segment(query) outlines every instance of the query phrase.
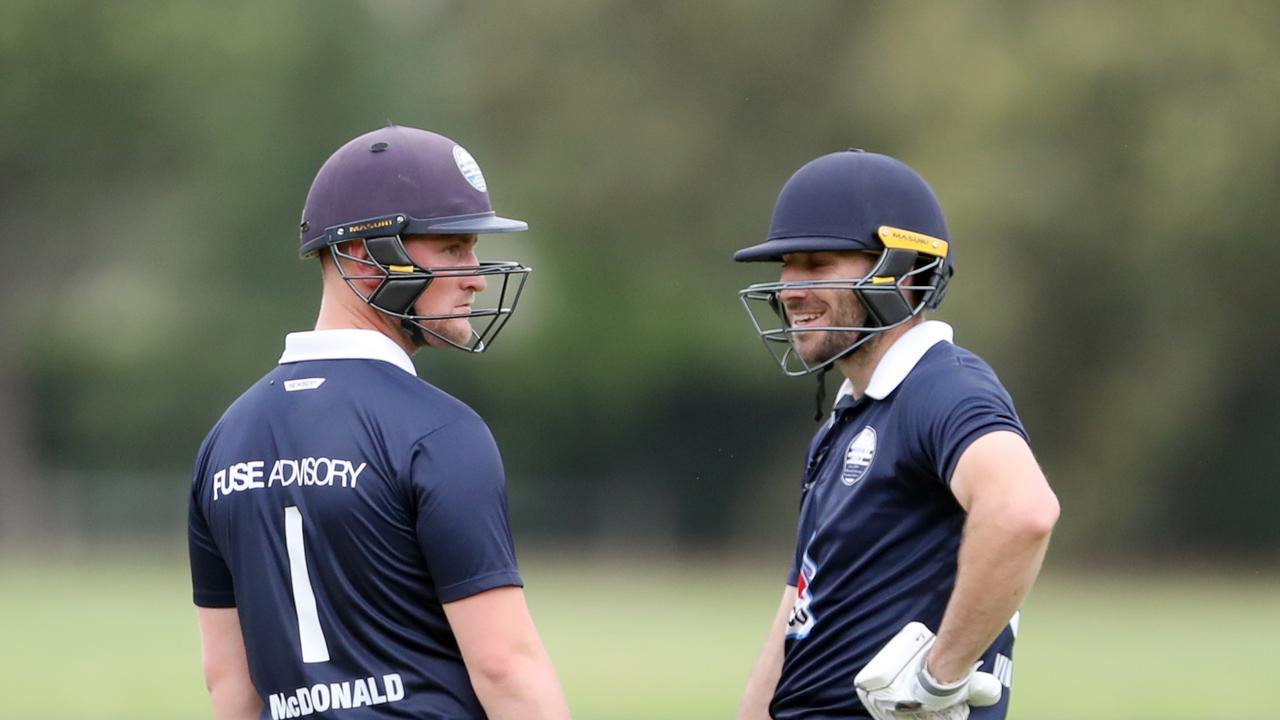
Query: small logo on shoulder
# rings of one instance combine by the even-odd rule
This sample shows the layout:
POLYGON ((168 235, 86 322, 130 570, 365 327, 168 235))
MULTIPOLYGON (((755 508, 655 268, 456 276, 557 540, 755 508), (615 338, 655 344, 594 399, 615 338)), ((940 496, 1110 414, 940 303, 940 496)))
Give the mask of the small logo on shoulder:
POLYGON ((865 426, 850 443, 846 451, 844 464, 841 476, 842 483, 850 487, 864 477, 874 461, 876 451, 877 437, 875 429, 870 426, 865 426))
POLYGON ((284 382, 284 387, 287 392, 291 392, 315 389, 319 387, 325 382, 326 378, 307 378, 303 379, 288 380, 284 382))

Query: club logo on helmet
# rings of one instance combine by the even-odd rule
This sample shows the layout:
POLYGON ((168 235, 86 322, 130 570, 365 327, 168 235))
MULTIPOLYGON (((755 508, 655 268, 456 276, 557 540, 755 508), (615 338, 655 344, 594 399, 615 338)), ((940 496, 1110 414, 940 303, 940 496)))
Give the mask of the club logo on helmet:
POLYGON ((455 145, 452 152, 456 164, 460 172, 470 185, 480 192, 487 192, 487 185, 478 164, 470 154, 461 145, 455 145))

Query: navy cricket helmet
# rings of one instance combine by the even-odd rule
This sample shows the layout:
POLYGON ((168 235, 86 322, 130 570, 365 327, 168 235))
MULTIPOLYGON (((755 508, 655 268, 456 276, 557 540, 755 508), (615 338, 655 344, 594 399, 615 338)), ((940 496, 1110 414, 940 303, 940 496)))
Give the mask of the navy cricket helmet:
POLYGON ((781 261, 784 254, 841 251, 858 251, 878 254, 877 260, 865 277, 815 281, 759 283, 738 293, 761 338, 787 375, 798 376, 825 369, 883 331, 900 326, 927 309, 937 308, 954 271, 945 216, 933 190, 913 169, 893 157, 856 150, 827 154, 806 164, 792 175, 779 194, 766 241, 737 251, 733 258, 740 262, 781 261), (793 328, 778 294, 787 289, 846 289, 853 292, 868 312, 864 327, 832 326, 793 328), (810 363, 799 355, 792 341, 795 334, 806 332, 832 332, 849 334, 850 344, 833 357, 810 363))
POLYGON ((424 332, 454 347, 475 353, 486 349, 513 313, 530 268, 516 262, 483 262, 478 265, 424 268, 413 263, 402 242, 407 235, 462 235, 526 231, 527 223, 498 216, 492 209, 487 184, 478 164, 466 149, 447 137, 423 130, 395 125, 360 135, 334 152, 317 172, 307 196, 300 224, 300 256, 311 257, 327 248, 333 255, 340 274, 354 292, 375 309, 400 319, 403 330, 419 345, 426 343, 424 332), (478 276, 502 280, 491 300, 460 314, 416 315, 413 306, 434 278, 478 276), (455 318, 488 319, 481 331, 473 328, 469 342, 457 342, 431 329, 429 321, 455 318), (352 256, 344 247, 353 242, 363 243, 366 258, 352 256), (367 294, 355 284, 355 280, 378 280, 378 285, 367 294))

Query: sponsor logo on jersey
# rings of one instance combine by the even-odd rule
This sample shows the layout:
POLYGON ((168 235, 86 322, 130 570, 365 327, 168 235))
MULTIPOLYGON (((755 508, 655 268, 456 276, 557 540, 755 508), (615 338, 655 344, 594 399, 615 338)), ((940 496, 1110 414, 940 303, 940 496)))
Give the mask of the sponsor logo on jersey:
POLYGON ((803 557, 799 575, 797 581, 797 596, 789 616, 786 634, 788 638, 801 639, 806 637, 812 629, 816 621, 811 609, 812 593, 812 582, 816 574, 816 566, 806 551, 803 557))
POLYGON ((268 473, 264 460, 257 460, 235 463, 214 473, 212 487, 214 500, 233 493, 268 488, 275 486, 285 487, 291 485, 329 487, 355 488, 360 476, 367 466, 364 462, 357 464, 345 459, 317 457, 275 460, 268 473))
POLYGON ((864 477, 874 461, 877 438, 875 428, 866 425, 853 439, 846 450, 841 479, 846 486, 851 486, 864 477))
POLYGON ((453 156, 458 169, 471 186, 481 192, 487 192, 487 186, 481 170, 472 156, 461 146, 455 145, 453 149, 453 156))
POLYGON ((275 693, 268 696, 272 720, 303 717, 332 710, 343 710, 396 702, 406 697, 403 682, 398 673, 384 675, 380 678, 370 677, 349 681, 315 684, 309 687, 302 687, 288 693, 275 693))
POLYGON ((288 392, 317 389, 325 382, 326 378, 306 378, 302 379, 288 380, 284 382, 284 389, 288 392))

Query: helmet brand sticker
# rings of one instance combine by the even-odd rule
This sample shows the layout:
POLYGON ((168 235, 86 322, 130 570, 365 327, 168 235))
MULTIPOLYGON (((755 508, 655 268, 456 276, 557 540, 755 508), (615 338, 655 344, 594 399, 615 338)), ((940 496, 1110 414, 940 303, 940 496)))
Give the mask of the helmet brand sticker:
POLYGON ((908 249, 939 257, 947 257, 949 242, 944 240, 920 233, 889 226, 879 226, 878 235, 886 247, 897 249, 908 249))
POLYGON ((487 186, 479 166, 469 152, 459 145, 455 145, 453 149, 453 155, 458 168, 461 173, 471 186, 481 192, 487 192, 487 186))
POLYGON ((866 425, 850 443, 847 449, 841 479, 845 485, 851 486, 864 477, 873 462, 876 450, 876 432, 873 427, 866 425))

